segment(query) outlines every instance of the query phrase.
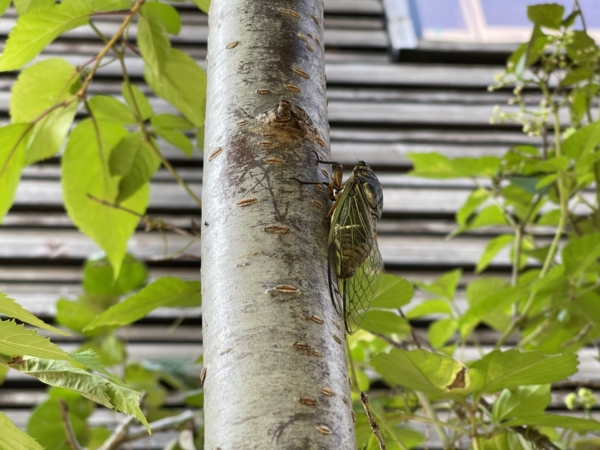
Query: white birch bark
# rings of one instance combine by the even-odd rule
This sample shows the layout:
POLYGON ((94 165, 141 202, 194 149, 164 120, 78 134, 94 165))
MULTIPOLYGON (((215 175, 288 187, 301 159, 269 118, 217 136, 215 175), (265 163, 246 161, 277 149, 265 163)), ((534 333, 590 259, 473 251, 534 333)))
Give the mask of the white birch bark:
POLYGON ((203 189, 202 265, 205 416, 205 446, 206 450, 271 449, 355 449, 355 443, 342 322, 333 309, 327 284, 327 212, 330 204, 323 189, 293 180, 328 181, 322 170, 332 171, 330 167, 317 164, 316 158, 330 159, 325 89, 323 35, 323 6, 321 0, 213 0, 209 17, 208 90, 203 189))

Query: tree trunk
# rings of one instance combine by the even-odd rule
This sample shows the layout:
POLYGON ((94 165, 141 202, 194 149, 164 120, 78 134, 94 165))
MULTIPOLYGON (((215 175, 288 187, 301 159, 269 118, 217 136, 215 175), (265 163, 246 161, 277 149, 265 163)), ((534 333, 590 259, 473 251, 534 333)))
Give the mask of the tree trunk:
POLYGON ((205 414, 205 449, 355 449, 355 444, 342 322, 334 311, 327 284, 327 195, 321 186, 300 184, 297 180, 328 181, 322 172, 331 168, 317 163, 317 158, 330 159, 324 72, 323 7, 321 0, 213 0, 211 4, 208 67, 208 90, 203 189, 202 265, 205 414))

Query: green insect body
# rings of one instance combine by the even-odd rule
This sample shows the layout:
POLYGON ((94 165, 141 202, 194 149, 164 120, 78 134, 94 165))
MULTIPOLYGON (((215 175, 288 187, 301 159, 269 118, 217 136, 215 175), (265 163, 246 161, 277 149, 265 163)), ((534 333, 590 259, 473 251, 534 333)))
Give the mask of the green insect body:
POLYGON ((351 335, 357 331, 368 312, 370 305, 378 286, 379 277, 383 268, 383 262, 378 247, 376 229, 382 211, 383 197, 381 184, 370 167, 363 161, 359 161, 351 176, 343 185, 341 184, 342 166, 334 162, 334 177, 329 189, 330 195, 335 198, 331 212, 331 224, 329 236, 328 261, 328 272, 331 295, 335 308, 344 319, 347 332, 351 335))

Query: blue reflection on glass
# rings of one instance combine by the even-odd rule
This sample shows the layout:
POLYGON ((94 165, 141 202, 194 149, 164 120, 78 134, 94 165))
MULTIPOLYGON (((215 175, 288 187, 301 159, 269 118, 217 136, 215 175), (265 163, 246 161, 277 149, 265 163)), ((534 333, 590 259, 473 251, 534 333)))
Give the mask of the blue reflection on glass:
MULTIPOLYGON (((540 0, 480 0, 486 22, 490 26, 518 26, 529 27, 532 25, 527 18, 526 12, 528 5, 539 4, 540 0)), ((579 0, 586 22, 587 27, 592 28, 600 28, 600 2, 597 0, 579 0)), ((569 1, 555 1, 555 2, 563 5, 567 14, 571 11, 573 2, 569 1)), ((581 27, 581 21, 579 20, 576 27, 581 27)))
POLYGON ((459 0, 417 0, 418 12, 422 28, 435 29, 466 29, 465 23, 460 6, 459 0))

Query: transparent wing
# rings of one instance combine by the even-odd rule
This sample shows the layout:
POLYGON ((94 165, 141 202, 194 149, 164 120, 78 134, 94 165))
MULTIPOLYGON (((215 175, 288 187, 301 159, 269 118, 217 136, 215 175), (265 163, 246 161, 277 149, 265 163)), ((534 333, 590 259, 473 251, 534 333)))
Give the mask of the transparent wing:
POLYGON ((336 310, 344 319, 347 332, 352 335, 358 330, 367 313, 376 290, 383 265, 377 242, 376 232, 368 204, 363 194, 359 184, 353 184, 350 179, 346 184, 346 188, 339 200, 332 220, 329 243, 329 277, 331 294, 336 310))

